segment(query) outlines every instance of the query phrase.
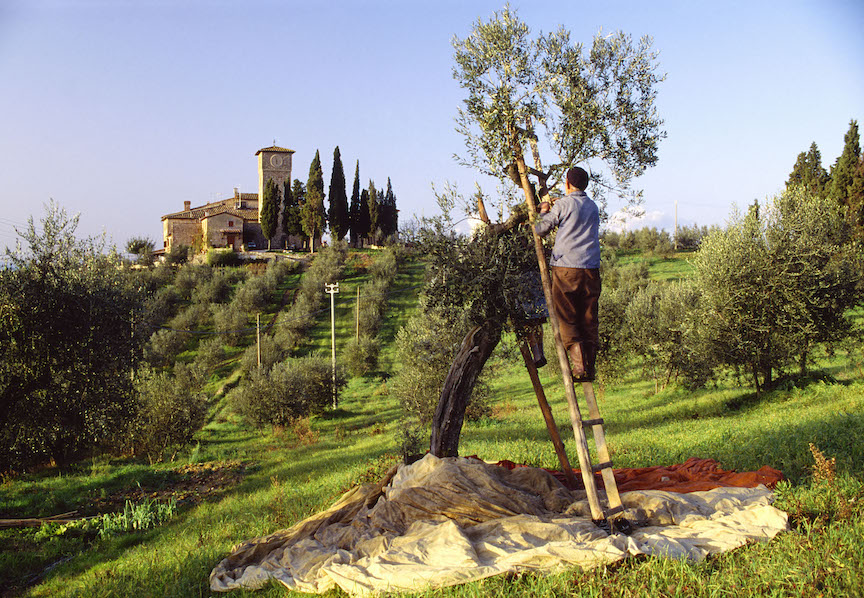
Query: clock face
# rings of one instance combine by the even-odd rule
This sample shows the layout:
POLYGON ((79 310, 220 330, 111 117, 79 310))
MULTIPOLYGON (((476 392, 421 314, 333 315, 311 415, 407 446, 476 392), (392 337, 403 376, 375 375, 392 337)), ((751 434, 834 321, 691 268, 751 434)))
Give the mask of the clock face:
POLYGON ((275 155, 271 156, 270 161, 271 165, 275 167, 281 167, 283 163, 282 157, 279 155, 275 155))

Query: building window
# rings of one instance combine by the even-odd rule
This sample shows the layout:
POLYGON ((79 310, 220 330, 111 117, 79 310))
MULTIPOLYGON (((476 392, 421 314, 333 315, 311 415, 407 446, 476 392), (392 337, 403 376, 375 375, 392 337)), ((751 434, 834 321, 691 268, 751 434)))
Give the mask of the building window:
POLYGON ((234 221, 233 220, 229 220, 228 222, 228 226, 231 227, 235 226, 234 225, 234 221))

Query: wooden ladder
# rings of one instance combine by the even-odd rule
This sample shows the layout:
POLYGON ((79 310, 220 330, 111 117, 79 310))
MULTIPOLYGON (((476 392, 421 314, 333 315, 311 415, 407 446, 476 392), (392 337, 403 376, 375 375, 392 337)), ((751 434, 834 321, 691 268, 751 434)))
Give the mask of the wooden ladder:
MULTIPOLYGON (((623 517, 624 509, 618 490, 607 445, 603 426, 604 422, 600 414, 591 382, 581 382, 590 419, 582 419, 578 403, 568 401, 580 465, 580 470, 593 520, 609 531, 613 529, 628 534, 631 529, 629 522, 623 517), (592 464, 585 429, 590 427, 593 432, 598 460, 598 464, 592 464), (601 474, 606 492, 607 509, 602 506, 594 475, 597 471, 601 474)), ((576 481, 541 382, 529 348, 524 340, 519 346, 551 439, 563 473, 569 484, 575 488, 576 481)))

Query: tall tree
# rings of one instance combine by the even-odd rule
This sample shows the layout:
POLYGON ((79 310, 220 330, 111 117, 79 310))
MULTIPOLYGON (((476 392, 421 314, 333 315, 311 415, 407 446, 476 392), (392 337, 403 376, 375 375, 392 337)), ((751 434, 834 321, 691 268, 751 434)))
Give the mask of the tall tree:
POLYGON ((844 211, 848 212, 850 188, 852 184, 861 154, 858 127, 857 121, 853 119, 844 138, 844 148, 831 171, 831 178, 828 188, 828 197, 844 208, 844 211))
POLYGON ((78 221, 53 201, 48 204, 40 227, 30 218, 15 251, 5 250, 11 268, 0 268, 0 446, 0 472, 55 460, 59 465, 86 452, 108 446, 125 431, 126 425, 136 414, 131 376, 141 358, 141 349, 149 327, 144 313, 145 290, 120 268, 120 259, 96 239, 79 240, 75 234, 78 221))
POLYGON ((303 191, 302 183, 295 178, 293 190, 290 178, 284 182, 283 189, 282 230, 286 237, 303 237, 300 215, 300 204, 303 198, 303 191))
POLYGON ((370 226, 369 193, 368 189, 363 189, 360 194, 359 206, 357 216, 357 236, 358 244, 362 244, 363 239, 368 239, 371 230, 370 226))
POLYGON ((380 226, 382 234, 385 238, 391 237, 397 234, 398 230, 398 211, 396 205, 396 198, 392 188, 391 180, 388 176, 386 191, 381 198, 380 207, 381 216, 380 217, 381 222, 380 226))
POLYGON ((303 229, 302 224, 301 210, 305 202, 306 192, 305 184, 298 179, 294 179, 293 185, 291 190, 292 206, 290 210, 286 233, 290 235, 295 235, 305 242, 308 238, 303 229))
POLYGON ((468 94, 457 114, 457 131, 464 136, 467 152, 459 162, 499 179, 514 178, 525 194, 532 193, 528 177, 534 174, 526 163, 525 152, 531 147, 536 171, 540 171, 539 148, 550 148, 557 157, 538 178, 542 195, 545 182, 559 179, 569 167, 579 164, 606 168, 592 168, 592 194, 602 207, 606 189, 637 203, 641 195, 631 188, 631 181, 657 162, 657 146, 665 134, 656 111, 656 85, 666 77, 659 73, 651 38, 645 36, 635 45, 630 36, 621 32, 596 35, 589 52, 584 52, 582 44, 572 42, 566 28, 533 37, 527 25, 507 6, 486 23, 479 19, 466 39, 454 38, 454 78, 468 94))
POLYGON ((808 152, 804 152, 800 153, 786 183, 787 188, 794 186, 799 186, 821 197, 825 196, 827 186, 830 180, 827 172, 821 164, 821 154, 815 142, 812 142, 808 152))
POLYGON ((859 244, 864 248, 864 154, 860 158, 850 186, 849 191, 847 218, 852 228, 853 233, 859 244))
POLYGON ((323 173, 318 150, 311 164, 306 189, 306 200, 301 210, 303 229, 310 239, 310 251, 314 252, 315 241, 320 240, 326 221, 325 217, 323 173))
MULTIPOLYGON (((592 169, 592 194, 603 210, 607 190, 638 204, 642 193, 633 190, 630 182, 656 163, 658 143, 665 135, 655 104, 657 84, 665 78, 658 70, 651 39, 644 37, 635 45, 627 34, 597 35, 588 53, 581 44, 571 42, 569 32, 562 27, 550 34, 535 36, 507 5, 486 23, 479 19, 466 39, 454 38, 454 77, 467 94, 457 117, 457 131, 463 135, 467 151, 459 162, 504 181, 511 179, 523 192, 529 207, 536 205, 535 184, 529 177, 536 177, 541 197, 549 192, 550 182, 560 181, 566 169, 579 163, 592 169), (539 152, 551 149, 557 157, 553 163, 544 165, 539 152), (530 168, 524 154, 530 149, 533 160, 530 168)), ((466 338, 444 386, 433 426, 431 453, 439 457, 455 455, 462 418, 475 381, 470 372, 479 372, 499 340, 505 322, 493 316, 481 322, 466 338)), ((535 240, 538 259, 543 249, 535 240)))
POLYGON ((350 227, 349 209, 346 191, 346 182, 339 147, 337 146, 334 151, 334 159, 329 189, 329 203, 328 218, 332 239, 341 241, 349 231, 350 227))
POLYGON ((353 185, 349 211, 350 231, 350 241, 353 246, 357 247, 360 237, 358 234, 360 207, 360 191, 359 168, 359 160, 357 160, 355 168, 355 175, 353 185))
POLYGON ((380 224, 379 220, 380 214, 380 206, 378 196, 378 192, 373 182, 370 178, 368 192, 369 234, 370 239, 372 239, 373 244, 377 244, 380 224))
POLYGON ((270 249, 272 237, 274 236, 277 228, 280 203, 279 189, 276 183, 273 179, 269 179, 266 183, 262 200, 259 210, 259 219, 262 231, 268 243, 268 249, 270 249))

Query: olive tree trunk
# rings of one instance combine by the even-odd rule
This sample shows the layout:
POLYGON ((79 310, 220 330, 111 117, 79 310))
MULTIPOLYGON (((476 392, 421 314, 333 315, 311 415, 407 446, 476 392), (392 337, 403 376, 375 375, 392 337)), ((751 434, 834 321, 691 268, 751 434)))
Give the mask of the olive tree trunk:
POLYGON ((477 379, 485 364, 500 340, 502 329, 499 323, 488 320, 481 325, 474 327, 465 337, 446 377, 432 423, 430 452, 437 457, 447 457, 458 456, 458 446, 466 408, 477 379))

